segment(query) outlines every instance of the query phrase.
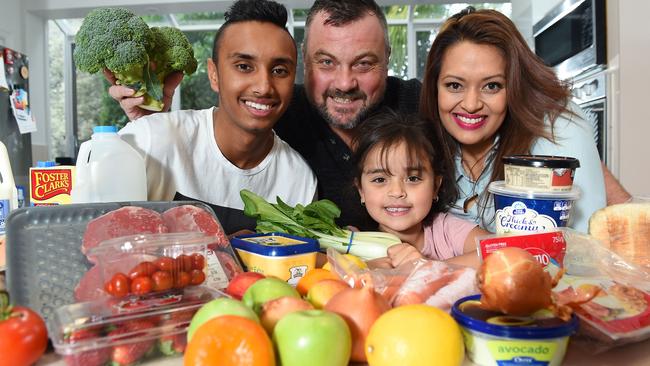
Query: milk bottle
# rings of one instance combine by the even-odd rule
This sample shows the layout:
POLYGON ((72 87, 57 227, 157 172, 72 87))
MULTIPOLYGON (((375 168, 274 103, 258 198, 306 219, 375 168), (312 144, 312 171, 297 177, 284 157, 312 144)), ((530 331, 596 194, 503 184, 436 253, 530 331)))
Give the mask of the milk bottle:
POLYGON ((5 265, 5 244, 6 220, 10 211, 18 207, 17 196, 17 189, 14 182, 13 175, 7 150, 4 144, 0 141, 0 270, 3 270, 5 265))
POLYGON ((95 126, 90 140, 83 143, 80 147, 76 165, 76 181, 71 194, 73 203, 103 202, 147 201, 147 185, 145 165, 143 157, 117 134, 116 126, 95 126))

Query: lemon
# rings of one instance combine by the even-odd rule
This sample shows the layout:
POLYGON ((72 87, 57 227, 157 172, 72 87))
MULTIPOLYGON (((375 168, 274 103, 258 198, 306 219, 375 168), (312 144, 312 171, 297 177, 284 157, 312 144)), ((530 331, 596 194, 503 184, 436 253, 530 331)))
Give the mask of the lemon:
MULTIPOLYGON (((368 269, 367 265, 363 260, 358 257, 351 254, 343 254, 343 258, 344 257, 349 260, 361 269, 363 270, 368 269)), ((328 262, 321 268, 331 271, 332 269, 331 263, 329 262, 328 262)))
POLYGON ((453 366, 462 364, 464 357, 464 346, 459 326, 449 314, 437 308, 421 304, 403 306, 392 309, 380 316, 371 327, 365 343, 365 351, 369 366, 394 366, 398 365, 419 366, 429 366, 434 364, 441 366, 453 366))

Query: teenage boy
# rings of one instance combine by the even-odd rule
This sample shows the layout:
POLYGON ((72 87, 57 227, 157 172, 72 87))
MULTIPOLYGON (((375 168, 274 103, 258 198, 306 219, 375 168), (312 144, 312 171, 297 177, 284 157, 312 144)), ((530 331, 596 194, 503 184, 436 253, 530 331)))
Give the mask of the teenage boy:
POLYGON ((304 159, 287 144, 274 134, 272 127, 290 104, 295 75, 297 52, 293 39, 285 27, 287 16, 285 7, 270 0, 239 0, 233 4, 225 16, 226 21, 216 34, 212 59, 207 60, 208 75, 212 89, 218 93, 219 106, 204 110, 187 110, 154 114, 132 121, 120 131, 121 136, 139 150, 146 158, 149 200, 196 199, 212 205, 227 233, 254 228, 254 222, 243 215, 243 203, 239 195, 240 189, 248 189, 273 202, 279 196, 290 205, 307 204, 316 196, 316 179, 304 159))

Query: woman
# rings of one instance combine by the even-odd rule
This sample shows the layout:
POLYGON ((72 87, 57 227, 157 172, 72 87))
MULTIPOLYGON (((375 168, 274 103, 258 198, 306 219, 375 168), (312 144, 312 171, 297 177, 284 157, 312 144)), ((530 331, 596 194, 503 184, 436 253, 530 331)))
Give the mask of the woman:
POLYGON ((588 219, 595 210, 605 206, 606 200, 602 169, 593 136, 593 127, 586 122, 578 106, 569 102, 570 93, 566 85, 562 84, 555 75, 529 48, 513 23, 501 13, 491 10, 477 10, 470 7, 446 20, 433 44, 428 57, 420 103, 420 114, 434 122, 444 136, 445 147, 455 157, 456 179, 460 195, 451 212, 473 221, 494 232, 494 210, 493 201, 487 189, 490 182, 504 179, 502 158, 509 155, 526 154, 568 156, 578 158, 581 164, 576 172, 574 184, 582 190, 581 198, 574 204, 572 227, 584 232, 588 230, 588 219))

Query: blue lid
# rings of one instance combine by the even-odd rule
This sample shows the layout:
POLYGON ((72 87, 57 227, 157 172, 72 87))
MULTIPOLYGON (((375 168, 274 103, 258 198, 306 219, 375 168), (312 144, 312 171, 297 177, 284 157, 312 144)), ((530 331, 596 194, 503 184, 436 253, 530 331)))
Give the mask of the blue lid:
POLYGON ((549 326, 540 325, 522 326, 502 325, 489 323, 480 319, 474 318, 466 314, 460 309, 460 305, 468 301, 479 301, 481 295, 472 295, 460 299, 452 306, 452 315, 458 324, 470 330, 479 332, 494 336, 518 339, 550 339, 568 336, 575 332, 578 326, 578 319, 574 313, 569 321, 549 326))
POLYGON ((313 252, 317 252, 320 248, 318 241, 314 239, 296 236, 283 233, 257 233, 259 234, 242 235, 231 238, 231 245, 236 248, 261 255, 277 257, 294 255, 313 252))
POLYGON ((52 167, 57 165, 56 162, 52 161, 37 161, 37 167, 41 168, 44 167, 52 167))
POLYGON ((118 131, 117 130, 116 126, 110 125, 112 126, 95 126, 93 129, 93 133, 115 133, 118 131))

